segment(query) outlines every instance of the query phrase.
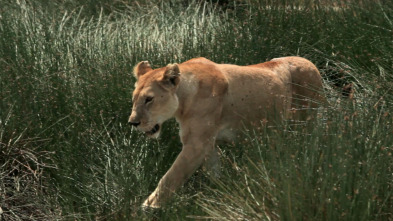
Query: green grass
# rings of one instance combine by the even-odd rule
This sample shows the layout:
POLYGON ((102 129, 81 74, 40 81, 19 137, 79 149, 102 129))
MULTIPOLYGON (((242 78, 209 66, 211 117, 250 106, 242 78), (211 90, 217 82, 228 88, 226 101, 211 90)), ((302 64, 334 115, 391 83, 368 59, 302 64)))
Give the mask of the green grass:
POLYGON ((336 11, 323 7, 340 1, 278 1, 234 1, 224 6, 174 0, 167 2, 129 1, 117 2, 102 0, 94 3, 90 1, 1 1, 0 22, 0 214, 4 220, 92 220, 99 219, 122 220, 182 220, 186 218, 207 218, 221 220, 262 220, 393 220, 393 142, 392 133, 393 41, 393 4, 387 1, 361 1, 336 11), (176 124, 173 120, 167 123, 160 140, 148 140, 127 125, 133 87, 132 67, 139 61, 148 60, 156 67, 200 56, 204 56, 219 63, 252 64, 287 55, 298 55, 308 58, 316 64, 323 75, 329 106, 320 110, 317 120, 304 127, 293 129, 286 122, 274 128, 266 128, 263 133, 249 131, 244 139, 235 144, 221 145, 223 169, 220 179, 211 178, 200 170, 192 177, 164 209, 157 211, 142 211, 140 206, 179 153, 181 147, 176 124), (349 97, 342 96, 342 88, 353 83, 354 93, 349 97))

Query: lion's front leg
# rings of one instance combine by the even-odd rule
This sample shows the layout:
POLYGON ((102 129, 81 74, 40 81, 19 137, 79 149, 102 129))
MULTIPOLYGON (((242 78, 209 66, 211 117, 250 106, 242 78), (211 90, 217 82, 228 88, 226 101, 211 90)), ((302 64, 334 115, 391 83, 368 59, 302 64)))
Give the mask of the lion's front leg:
POLYGON ((207 155, 203 165, 203 167, 208 173, 209 174, 216 178, 219 178, 221 173, 221 169, 220 152, 219 148, 216 145, 207 155))
POLYGON ((163 202, 167 200, 177 188, 184 184, 185 181, 194 173, 196 169, 200 167, 204 161, 208 152, 213 149, 214 145, 214 139, 212 138, 208 139, 204 138, 204 143, 202 138, 198 137, 194 138, 188 139, 184 145, 182 150, 175 161, 171 167, 164 176, 163 176, 154 192, 147 198, 143 204, 144 207, 152 207, 157 208, 161 206, 163 202))

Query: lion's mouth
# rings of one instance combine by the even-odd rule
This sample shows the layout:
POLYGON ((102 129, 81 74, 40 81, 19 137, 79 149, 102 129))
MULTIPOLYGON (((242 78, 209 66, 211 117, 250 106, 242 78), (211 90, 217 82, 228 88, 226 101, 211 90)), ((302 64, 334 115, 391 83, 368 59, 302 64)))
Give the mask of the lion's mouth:
POLYGON ((146 134, 150 136, 153 135, 158 132, 160 128, 159 124, 156 124, 152 129, 152 130, 145 132, 146 134))

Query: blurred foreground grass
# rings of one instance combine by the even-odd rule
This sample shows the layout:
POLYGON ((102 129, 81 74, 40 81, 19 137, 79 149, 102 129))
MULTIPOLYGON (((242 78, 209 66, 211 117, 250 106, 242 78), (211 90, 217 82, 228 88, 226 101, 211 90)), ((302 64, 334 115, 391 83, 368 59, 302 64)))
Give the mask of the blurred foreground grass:
POLYGON ((187 217, 226 220, 259 220, 264 219, 305 220, 393 220, 393 142, 392 138, 393 6, 389 1, 361 1, 355 4, 338 1, 278 1, 235 1, 220 5, 201 2, 183 1, 117 1, 3 1, 0 10, 0 212, 4 220, 102 219, 125 220, 140 219, 181 220, 187 217), (252 64, 287 55, 298 55, 308 58, 316 64, 323 75, 330 106, 320 112, 318 120, 294 131, 285 123, 274 128, 267 128, 262 134, 247 132, 248 138, 235 144, 221 146, 223 166, 222 177, 216 181, 199 170, 165 209, 151 213, 140 211, 140 205, 172 163, 181 148, 175 122, 168 122, 160 140, 148 140, 125 125, 131 106, 131 94, 134 83, 131 73, 133 65, 142 60, 149 60, 156 68, 171 62, 181 62, 194 57, 204 56, 218 63, 252 64), (350 84, 355 91, 346 91, 350 84), (332 5, 341 7, 333 10, 332 5))

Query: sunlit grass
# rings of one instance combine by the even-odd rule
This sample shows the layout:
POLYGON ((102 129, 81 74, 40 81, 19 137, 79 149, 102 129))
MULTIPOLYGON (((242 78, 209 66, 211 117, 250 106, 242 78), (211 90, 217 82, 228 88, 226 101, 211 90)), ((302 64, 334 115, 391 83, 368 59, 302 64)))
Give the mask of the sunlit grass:
POLYGON ((187 217, 227 220, 241 219, 256 220, 264 219, 323 220, 391 219, 393 210, 392 175, 392 99, 393 45, 391 39, 393 28, 393 6, 387 2, 362 1, 357 4, 347 4, 343 10, 327 10, 325 5, 339 3, 335 1, 323 1, 319 4, 305 1, 290 4, 285 1, 272 3, 256 1, 238 1, 222 6, 193 2, 189 4, 179 1, 149 3, 142 1, 111 4, 105 1, 99 1, 101 5, 110 6, 102 10, 83 1, 65 3, 60 1, 44 3, 17 1, 2 2, 0 12, 0 195, 0 216, 9 220, 54 218, 91 220, 96 219, 154 219, 181 220, 187 217), (219 63, 252 64, 287 55, 300 55, 316 63, 324 78, 325 92, 330 105, 320 111, 318 119, 304 128, 292 128, 285 123, 275 128, 268 128, 262 133, 249 133, 247 139, 232 145, 221 145, 223 168, 220 180, 212 179, 201 171, 192 177, 165 208, 159 211, 142 211, 140 206, 179 153, 181 147, 175 122, 167 122, 160 140, 148 140, 126 125, 134 82, 131 72, 133 65, 142 60, 148 60, 156 67, 200 56, 204 56, 219 63), (350 84, 354 90, 346 90, 350 84))

